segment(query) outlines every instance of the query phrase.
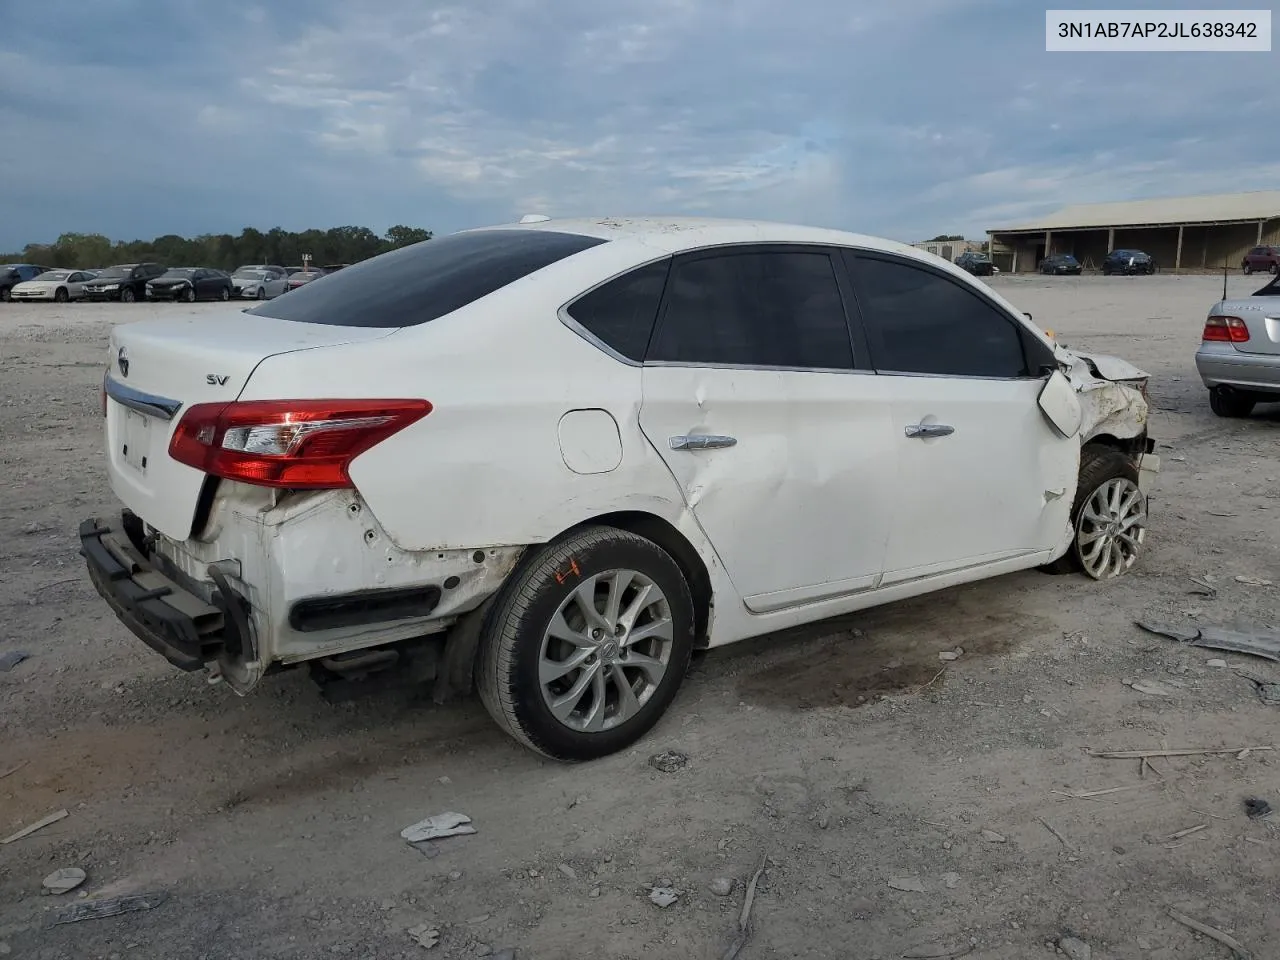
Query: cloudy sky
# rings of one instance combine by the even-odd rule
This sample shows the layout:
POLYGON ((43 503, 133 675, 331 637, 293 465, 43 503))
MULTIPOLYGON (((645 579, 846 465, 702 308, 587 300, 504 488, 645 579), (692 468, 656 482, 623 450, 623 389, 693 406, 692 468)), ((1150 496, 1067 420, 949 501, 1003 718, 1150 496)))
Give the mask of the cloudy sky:
MULTIPOLYGON (((1280 183, 1280 133, 1275 100, 1280 54, 1046 54, 1043 4, 1014 0, 475 0, 455 5, 429 0, 46 0, 22 15, 6 15, 0 37, 0 251, 52 240, 63 231, 102 232, 115 239, 260 229, 408 223, 443 233, 523 215, 698 213, 800 221, 915 241, 943 232, 971 234, 1074 202, 1270 188, 1280 183)), ((1113 3, 1112 8, 1213 8, 1214 0, 1113 3)))

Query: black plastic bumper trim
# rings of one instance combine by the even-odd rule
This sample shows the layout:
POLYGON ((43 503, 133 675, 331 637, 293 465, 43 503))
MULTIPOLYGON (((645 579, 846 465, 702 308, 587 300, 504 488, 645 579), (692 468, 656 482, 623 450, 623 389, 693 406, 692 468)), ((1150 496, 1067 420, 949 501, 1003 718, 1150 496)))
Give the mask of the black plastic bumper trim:
MULTIPOLYGON (((227 622, 225 616, 219 632, 202 634, 193 617, 166 602, 165 598, 184 592, 177 583, 161 587, 147 587, 136 581, 134 569, 124 564, 103 541, 104 536, 114 531, 94 518, 81 523, 79 530, 81 549, 94 587, 124 625, 148 646, 174 666, 187 671, 196 671, 214 657, 235 625, 227 622)), ((135 563, 139 572, 162 574, 140 561, 135 563)), ((192 593, 192 599, 204 603, 192 593)))
POLYGON ((419 587, 374 589, 324 597, 310 598, 296 602, 290 609, 289 624, 297 632, 310 632, 367 625, 430 616, 438 605, 441 595, 441 588, 434 586, 419 587))

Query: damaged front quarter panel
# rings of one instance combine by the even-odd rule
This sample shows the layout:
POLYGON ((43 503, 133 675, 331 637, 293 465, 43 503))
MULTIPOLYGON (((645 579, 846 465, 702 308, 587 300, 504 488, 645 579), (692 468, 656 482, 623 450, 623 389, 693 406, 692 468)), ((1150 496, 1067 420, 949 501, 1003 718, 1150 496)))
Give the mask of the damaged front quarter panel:
POLYGON ((1122 440, 1140 438, 1146 434, 1149 409, 1145 389, 1150 375, 1120 358, 1073 351, 1057 345, 1056 354, 1068 378, 1076 389, 1083 409, 1083 417, 1080 433, 1082 444, 1104 434, 1122 440))

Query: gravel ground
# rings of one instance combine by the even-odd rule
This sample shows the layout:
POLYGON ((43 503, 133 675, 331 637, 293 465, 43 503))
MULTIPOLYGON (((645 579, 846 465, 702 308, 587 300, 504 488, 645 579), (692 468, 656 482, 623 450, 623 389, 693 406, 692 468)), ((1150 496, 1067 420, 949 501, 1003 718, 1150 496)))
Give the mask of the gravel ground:
MULTIPOLYGON (((1062 937, 1078 937, 1098 959, 1209 960, 1230 951, 1171 919, 1171 908, 1238 939, 1258 958, 1280 956, 1280 844, 1270 823, 1245 817, 1243 798, 1260 795, 1280 808, 1280 756, 1267 750, 1131 762, 1089 756, 1092 750, 1271 747, 1280 716, 1233 667, 1280 682, 1280 665, 1197 649, 1139 632, 1132 620, 1270 623, 1280 587, 1242 584, 1237 575, 1280 582, 1278 407, 1264 407, 1248 422, 1213 418, 1192 363, 1205 311, 1221 292, 1220 278, 1158 276, 1147 278, 996 278, 992 283, 1068 344, 1123 356, 1152 372, 1153 428, 1165 466, 1154 491, 1148 553, 1126 578, 1105 584, 1029 571, 716 651, 701 659, 668 716, 637 749, 579 768, 546 763, 506 739, 473 701, 443 708, 402 692, 329 707, 304 675, 280 675, 245 700, 170 668, 116 623, 86 581, 73 533, 80 518, 115 509, 99 458, 98 388, 109 325, 149 316, 227 310, 225 305, 0 305, 0 453, 6 478, 0 516, 0 651, 31 655, 0 678, 0 835, 64 808, 68 817, 0 850, 0 954, 38 958, 477 958, 513 948, 519 958, 719 958, 733 941, 749 878, 765 859, 743 958, 898 958, 921 946, 968 945, 980 960, 1050 956, 1062 937), (168 898, 150 911, 55 926, 56 913, 84 891, 92 897, 160 892, 168 898), (469 814, 478 830, 424 855, 398 837, 403 826, 444 810, 469 814), (72 865, 89 875, 79 892, 42 896, 42 878, 72 865), (663 750, 682 750, 688 766, 660 773, 647 760, 663 750), (666 909, 647 897, 659 882, 680 892, 666 909), (1169 696, 1138 693, 1124 681, 1158 681, 1169 696), (439 942, 426 949, 407 932, 426 923, 439 942), (1206 574, 1221 588, 1213 598, 1190 593, 1206 574), (727 896, 712 891, 715 879, 735 881, 727 896), (952 664, 937 655, 958 646, 966 652, 952 664), (1066 795, 1124 787, 1089 799, 1066 795)), ((1246 294, 1260 281, 1235 277, 1231 291, 1246 294)))

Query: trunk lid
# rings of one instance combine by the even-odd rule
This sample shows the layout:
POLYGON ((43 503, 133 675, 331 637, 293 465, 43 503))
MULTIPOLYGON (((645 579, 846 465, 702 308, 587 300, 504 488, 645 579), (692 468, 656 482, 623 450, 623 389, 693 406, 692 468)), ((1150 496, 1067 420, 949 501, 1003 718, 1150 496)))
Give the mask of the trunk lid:
POLYGON ((197 403, 234 401, 258 365, 269 356, 377 339, 394 334, 395 328, 358 328, 299 323, 237 312, 219 312, 191 318, 139 322, 116 327, 110 334, 105 429, 109 480, 117 499, 148 523, 176 541, 188 540, 206 474, 168 457, 170 437, 186 410, 197 403))
POLYGON ((1248 341, 1230 343, 1237 352, 1245 354, 1280 355, 1280 296, 1258 296, 1249 298, 1220 301, 1211 311, 1211 315, 1237 317, 1245 323, 1249 333, 1248 341))

